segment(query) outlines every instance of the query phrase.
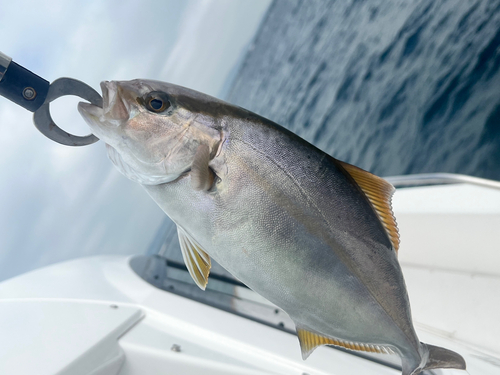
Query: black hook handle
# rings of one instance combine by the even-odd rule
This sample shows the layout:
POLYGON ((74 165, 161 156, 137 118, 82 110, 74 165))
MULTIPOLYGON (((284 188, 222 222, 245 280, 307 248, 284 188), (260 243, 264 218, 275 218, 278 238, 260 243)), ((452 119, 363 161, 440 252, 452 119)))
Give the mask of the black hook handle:
POLYGON ((49 82, 16 63, 7 56, 0 52, 0 94, 10 100, 28 110, 34 112, 44 104, 49 88, 49 82))
POLYGON ((102 98, 98 92, 83 82, 69 78, 62 78, 58 79, 51 84, 42 78, 16 63, 9 57, 0 52, 0 94, 13 102, 34 113, 33 121, 40 132, 50 139, 61 144, 72 146, 82 146, 91 144, 99 140, 98 138, 91 134, 87 136, 75 136, 59 128, 54 122, 50 114, 50 102, 62 96, 69 95, 74 95, 86 100, 95 105, 102 107, 102 98))

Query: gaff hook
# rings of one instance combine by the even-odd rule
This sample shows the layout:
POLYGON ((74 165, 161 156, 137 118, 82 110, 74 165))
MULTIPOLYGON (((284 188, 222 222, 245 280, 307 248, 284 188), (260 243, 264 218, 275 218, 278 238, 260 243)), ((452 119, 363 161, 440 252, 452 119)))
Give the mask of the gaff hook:
POLYGON ((77 136, 64 131, 55 124, 50 114, 50 102, 62 96, 69 95, 74 95, 84 99, 97 106, 102 107, 102 98, 100 94, 91 87, 80 81, 70 78, 59 78, 50 84, 47 96, 44 103, 39 109, 34 112, 33 121, 38 130, 47 137, 58 143, 71 146, 80 146, 92 144, 99 140, 96 136, 92 134, 85 136, 77 136))
POLYGON ((74 95, 88 101, 92 104, 102 107, 102 98, 98 92, 83 82, 70 78, 60 78, 56 80, 51 84, 47 81, 16 63, 9 57, 0 52, 0 94, 13 102, 34 113, 33 121, 38 130, 47 137, 52 140, 61 144, 71 146, 82 146, 91 144, 99 140, 97 137, 91 134, 86 136, 77 136, 64 131, 55 124, 50 114, 50 103, 61 96, 70 95, 74 95))

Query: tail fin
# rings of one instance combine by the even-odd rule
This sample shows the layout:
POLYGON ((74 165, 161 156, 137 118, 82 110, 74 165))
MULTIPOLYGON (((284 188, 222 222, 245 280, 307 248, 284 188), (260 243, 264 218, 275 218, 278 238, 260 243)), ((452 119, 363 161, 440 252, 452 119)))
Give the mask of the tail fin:
POLYGON ((423 370, 429 369, 442 368, 466 369, 466 365, 465 361, 463 357, 457 353, 447 349, 423 343, 420 344, 427 348, 429 354, 427 361, 424 366, 423 370))
POLYGON ((403 375, 416 375, 425 370, 443 368, 451 368, 465 370, 466 368, 466 363, 462 356, 457 353, 447 349, 423 343, 421 343, 422 353, 423 351, 422 361, 419 367, 416 369, 403 359, 403 375))

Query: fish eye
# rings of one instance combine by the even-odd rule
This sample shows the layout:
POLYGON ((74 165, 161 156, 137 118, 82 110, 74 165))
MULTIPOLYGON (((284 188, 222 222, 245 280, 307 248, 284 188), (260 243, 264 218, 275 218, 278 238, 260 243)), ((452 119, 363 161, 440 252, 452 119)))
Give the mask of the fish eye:
POLYGON ((144 102, 146 109, 152 112, 158 113, 163 112, 168 109, 171 105, 168 99, 164 93, 158 92, 152 92, 146 96, 144 102))
POLYGON ((149 105, 153 110, 157 111, 161 110, 164 104, 162 100, 158 99, 152 99, 149 101, 149 105))

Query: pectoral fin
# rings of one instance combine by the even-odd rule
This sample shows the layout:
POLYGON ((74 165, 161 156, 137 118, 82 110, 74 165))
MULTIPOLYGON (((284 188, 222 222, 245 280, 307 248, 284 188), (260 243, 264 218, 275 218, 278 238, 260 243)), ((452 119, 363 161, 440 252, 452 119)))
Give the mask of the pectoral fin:
POLYGON ((213 171, 209 168, 210 156, 210 151, 208 146, 201 144, 198 148, 193 161, 191 168, 191 184, 194 190, 208 190, 213 185, 214 179, 214 175, 213 171))
POLYGON ((208 278, 211 266, 211 261, 209 256, 198 243, 179 226, 177 226, 179 240, 184 261, 189 272, 196 284, 204 291, 208 282, 208 278))
POLYGON ((339 339, 334 339, 323 336, 301 328, 297 327, 297 332, 301 348, 303 360, 307 359, 310 354, 318 347, 322 345, 331 345, 355 351, 360 351, 380 353, 393 353, 393 350, 388 347, 378 345, 359 343, 352 342, 339 339))
POLYGON ((399 247, 399 235, 396 221, 392 209, 391 199, 395 189, 389 182, 360 168, 344 162, 338 161, 355 181, 364 193, 374 208, 376 213, 383 225, 394 248, 397 254, 399 247))

